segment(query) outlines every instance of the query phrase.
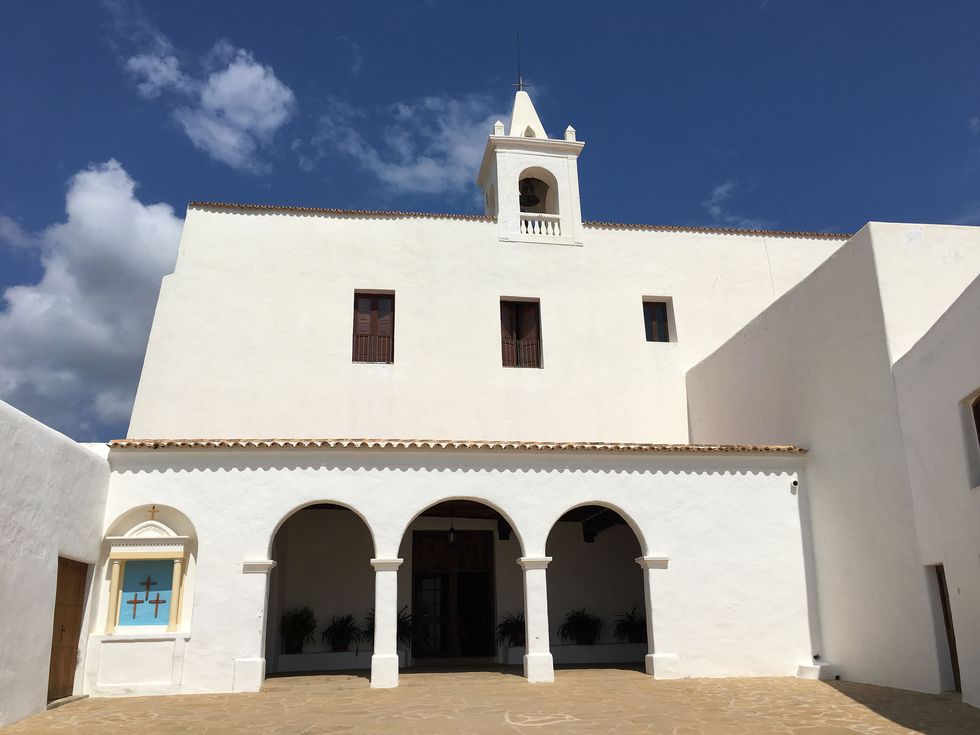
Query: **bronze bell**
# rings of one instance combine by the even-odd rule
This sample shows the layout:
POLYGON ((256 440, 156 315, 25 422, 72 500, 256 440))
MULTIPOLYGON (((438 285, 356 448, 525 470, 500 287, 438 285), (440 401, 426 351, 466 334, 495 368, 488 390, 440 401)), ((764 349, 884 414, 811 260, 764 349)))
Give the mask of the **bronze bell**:
POLYGON ((525 179, 520 182, 519 193, 519 203, 522 208, 528 208, 536 206, 540 203, 540 199, 535 191, 534 181, 530 179, 525 179))

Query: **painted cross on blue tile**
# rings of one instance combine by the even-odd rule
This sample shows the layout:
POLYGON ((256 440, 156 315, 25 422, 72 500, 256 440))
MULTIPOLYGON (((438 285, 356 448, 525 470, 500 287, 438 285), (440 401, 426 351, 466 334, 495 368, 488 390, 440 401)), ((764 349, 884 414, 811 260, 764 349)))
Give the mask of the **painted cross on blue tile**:
POLYGON ((126 562, 122 588, 122 598, 119 619, 119 626, 142 626, 167 625, 169 620, 173 567, 173 560, 130 560, 126 562))

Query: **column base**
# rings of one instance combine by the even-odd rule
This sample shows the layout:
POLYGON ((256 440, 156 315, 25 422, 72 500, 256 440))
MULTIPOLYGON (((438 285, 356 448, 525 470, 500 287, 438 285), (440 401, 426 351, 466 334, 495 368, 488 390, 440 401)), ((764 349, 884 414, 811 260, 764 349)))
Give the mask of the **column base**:
POLYGON ((652 676, 657 679, 676 679, 681 678, 679 658, 676 654, 662 653, 645 655, 645 670, 647 674, 652 676))
POLYGON ((553 659, 551 653, 532 653, 524 655, 523 660, 524 675, 529 683, 550 683, 554 682, 554 672, 553 659))
POLYGON ((837 669, 835 665, 824 662, 814 662, 809 664, 801 664, 798 668, 797 677, 802 679, 817 680, 833 680, 837 674, 837 669))
POLYGON ((371 688, 393 688, 398 686, 399 676, 399 656, 396 654, 373 654, 371 660, 371 688))
POLYGON ((256 692, 260 691, 265 675, 265 658, 238 658, 233 660, 233 692, 256 692))

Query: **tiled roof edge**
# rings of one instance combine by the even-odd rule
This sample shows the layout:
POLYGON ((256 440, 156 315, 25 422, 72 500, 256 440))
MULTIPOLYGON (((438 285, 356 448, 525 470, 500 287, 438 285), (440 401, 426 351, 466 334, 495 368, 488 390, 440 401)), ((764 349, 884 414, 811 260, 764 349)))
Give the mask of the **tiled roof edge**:
MULTIPOLYGON (((306 207, 291 205, 246 204, 240 203, 201 201, 191 201, 187 207, 207 209, 233 209, 249 211, 289 212, 343 216, 359 216, 385 218, 411 218, 444 219, 480 222, 495 222, 497 218, 489 215, 479 215, 409 211, 377 210, 364 210, 306 207)), ((583 226, 595 229, 611 229, 641 231, 680 232, 694 232, 711 234, 762 235, 785 237, 798 237, 824 239, 849 239, 851 234, 802 231, 793 231, 692 226, 635 224, 595 221, 584 221, 583 226)))
POLYGON ((680 444, 579 442, 551 442, 467 440, 375 439, 348 438, 344 439, 122 439, 110 441, 107 445, 113 449, 212 449, 220 448, 265 449, 327 448, 332 449, 373 449, 538 451, 602 452, 670 454, 765 454, 798 455, 805 454, 807 450, 790 445, 680 444))
POLYGON ((642 231, 681 232, 696 232, 712 234, 726 234, 760 236, 791 237, 822 239, 835 239, 846 240, 850 238, 852 234, 804 231, 792 231, 714 227, 635 224, 594 221, 584 221, 583 226, 595 229, 608 229, 642 231))
POLYGON ((457 214, 407 211, 369 210, 358 210, 327 208, 307 207, 288 205, 245 204, 235 203, 200 201, 191 201, 187 207, 221 209, 235 209, 253 211, 291 212, 314 214, 324 214, 342 216, 363 216, 385 218, 418 218, 447 219, 484 222, 494 222, 497 218, 487 215, 457 214))

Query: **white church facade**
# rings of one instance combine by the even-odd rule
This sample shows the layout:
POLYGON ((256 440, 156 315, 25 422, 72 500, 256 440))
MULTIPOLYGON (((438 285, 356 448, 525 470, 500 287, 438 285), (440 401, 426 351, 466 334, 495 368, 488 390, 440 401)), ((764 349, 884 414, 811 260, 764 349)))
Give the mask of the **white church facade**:
POLYGON ((530 683, 547 685, 561 665, 638 665, 653 677, 788 676, 849 679, 927 692, 961 689, 965 702, 980 702, 980 229, 871 223, 854 235, 626 225, 583 220, 575 129, 550 138, 525 92, 519 91, 509 129, 494 126, 477 178, 487 209, 480 216, 198 203, 188 208, 175 271, 163 281, 127 439, 80 447, 6 406, 0 406, 0 494, 9 528, 0 543, 12 564, 0 594, 4 633, 36 626, 28 645, 0 640, 2 724, 33 713, 55 696, 257 691, 270 673, 363 669, 374 687, 394 687, 406 666, 517 666, 530 683))

